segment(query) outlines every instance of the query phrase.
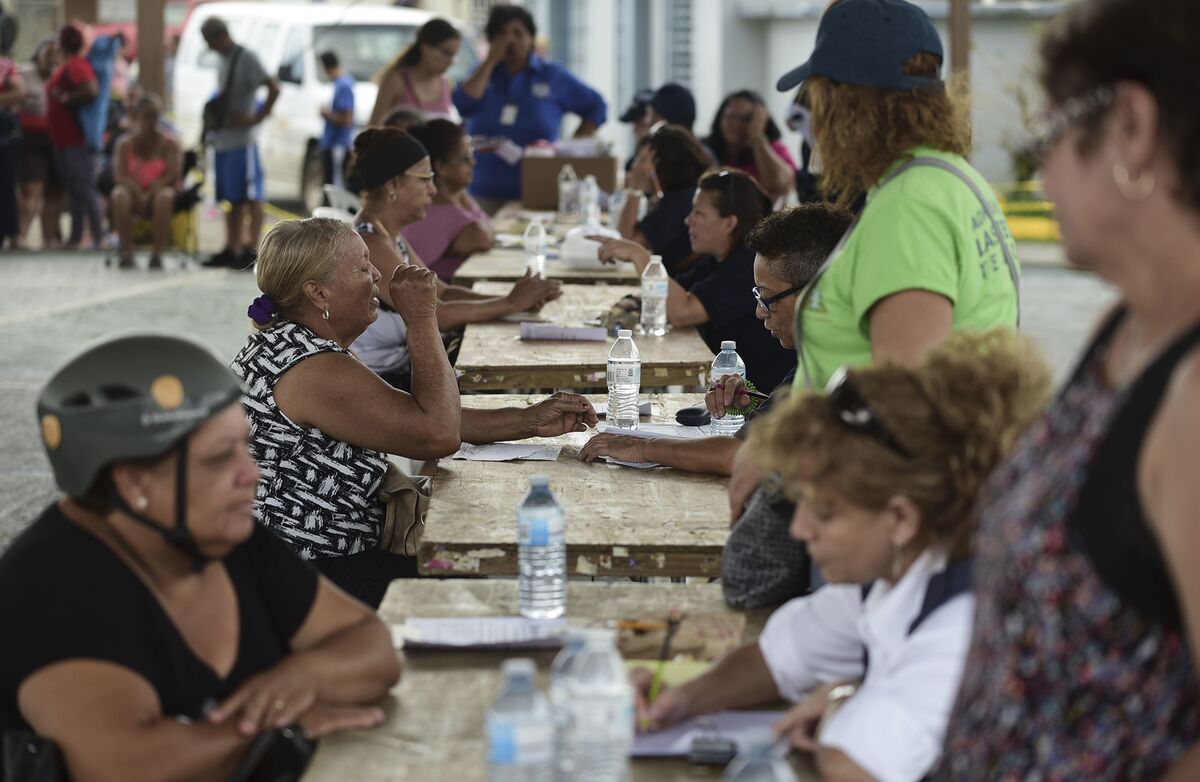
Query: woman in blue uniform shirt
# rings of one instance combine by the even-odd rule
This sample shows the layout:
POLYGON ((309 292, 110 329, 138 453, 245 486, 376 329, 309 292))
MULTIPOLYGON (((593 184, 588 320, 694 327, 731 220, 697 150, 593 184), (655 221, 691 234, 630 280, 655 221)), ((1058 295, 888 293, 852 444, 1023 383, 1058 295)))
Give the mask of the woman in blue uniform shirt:
MULTIPOLYGON (((600 94, 574 76, 562 65, 544 60, 532 50, 537 28, 529 11, 517 6, 494 6, 484 30, 490 46, 488 55, 469 78, 462 82, 454 92, 454 104, 465 119, 469 134, 506 138, 521 148, 537 140, 557 141, 564 113, 578 114, 582 120, 575 136, 591 136, 606 119, 608 107, 600 94)), ((470 192, 489 211, 493 211, 504 201, 519 198, 521 193, 520 160, 510 163, 493 151, 477 153, 477 166, 470 192)))

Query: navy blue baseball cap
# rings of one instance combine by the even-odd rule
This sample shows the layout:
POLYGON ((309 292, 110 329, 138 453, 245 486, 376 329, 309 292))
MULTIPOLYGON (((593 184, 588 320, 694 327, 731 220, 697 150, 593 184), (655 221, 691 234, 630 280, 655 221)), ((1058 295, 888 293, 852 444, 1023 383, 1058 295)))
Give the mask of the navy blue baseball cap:
POLYGON ((813 75, 820 75, 841 83, 895 90, 939 91, 945 87, 940 78, 906 75, 903 69, 910 58, 917 53, 931 53, 944 60, 942 43, 932 22, 924 10, 906 0, 840 0, 824 13, 819 23, 814 51, 809 60, 781 77, 775 85, 780 92, 791 90, 813 75))
POLYGON ((654 91, 647 88, 638 91, 630 104, 618 118, 621 123, 630 123, 635 122, 643 118, 654 96, 654 91))
POLYGON ((655 112, 669 123, 679 125, 691 130, 695 122, 696 108, 694 97, 691 91, 682 85, 675 83, 669 83, 660 87, 654 94, 650 103, 655 112))

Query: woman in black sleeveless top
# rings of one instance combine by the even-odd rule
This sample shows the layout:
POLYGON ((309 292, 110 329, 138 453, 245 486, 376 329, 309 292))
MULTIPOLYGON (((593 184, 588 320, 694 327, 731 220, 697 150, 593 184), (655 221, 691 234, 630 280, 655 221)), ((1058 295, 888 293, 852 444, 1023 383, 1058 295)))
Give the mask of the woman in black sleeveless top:
POLYGON ((1044 80, 1050 107, 1040 142, 1046 190, 1056 205, 1069 258, 1117 285, 1122 298, 1053 407, 1022 441, 982 498, 976 564, 977 612, 972 649, 937 779, 1200 779, 1200 696, 1194 660, 1200 645, 1200 524, 1200 241, 1200 105, 1200 56, 1191 38, 1200 27, 1200 5, 1191 0, 1159 0, 1150 14, 1139 0, 1095 0, 1076 5, 1043 42, 1044 80))

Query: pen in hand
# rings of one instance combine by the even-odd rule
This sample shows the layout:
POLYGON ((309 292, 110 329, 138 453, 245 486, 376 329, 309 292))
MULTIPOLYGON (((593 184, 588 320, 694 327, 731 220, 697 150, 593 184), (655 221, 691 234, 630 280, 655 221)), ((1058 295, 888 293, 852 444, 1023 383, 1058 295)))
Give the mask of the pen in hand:
MULTIPOLYGON (((661 691, 666 662, 670 655, 670 646, 673 636, 682 620, 683 612, 677 606, 668 613, 666 630, 657 665, 647 696, 647 704, 653 703, 661 691)), ((649 726, 643 723, 643 729, 649 726)))

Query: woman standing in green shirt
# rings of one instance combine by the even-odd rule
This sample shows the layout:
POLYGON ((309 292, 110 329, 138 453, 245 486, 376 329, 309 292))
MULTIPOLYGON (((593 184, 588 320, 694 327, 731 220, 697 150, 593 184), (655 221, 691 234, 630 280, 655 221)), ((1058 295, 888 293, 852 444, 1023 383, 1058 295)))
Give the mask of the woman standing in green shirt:
MULTIPOLYGON (((970 147, 970 125, 964 91, 940 79, 944 49, 926 12, 904 0, 838 0, 822 16, 812 58, 778 80, 777 89, 787 92, 803 82, 811 110, 817 152, 823 164, 822 189, 847 204, 865 192, 868 199, 860 217, 797 304, 795 341, 798 353, 796 388, 823 387, 841 365, 863 365, 886 358, 912 364, 955 331, 1018 324, 1016 247, 989 186, 964 158, 970 147)), ((729 492, 734 519, 761 477, 748 465, 736 465, 729 492)))

